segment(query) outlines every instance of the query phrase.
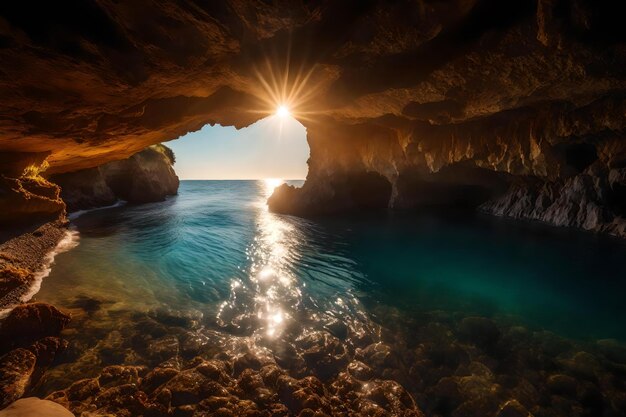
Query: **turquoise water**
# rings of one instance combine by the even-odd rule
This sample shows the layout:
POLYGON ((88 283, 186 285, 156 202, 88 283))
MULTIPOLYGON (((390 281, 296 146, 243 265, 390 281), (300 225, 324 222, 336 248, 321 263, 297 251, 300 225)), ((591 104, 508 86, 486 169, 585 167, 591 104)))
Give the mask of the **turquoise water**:
POLYGON ((341 325, 366 328, 387 318, 378 316, 381 304, 409 317, 422 311, 440 310, 482 315, 580 339, 614 338, 626 340, 626 328, 619 319, 626 317, 623 295, 626 288, 626 247, 622 242, 585 233, 546 227, 477 215, 415 213, 312 220, 269 213, 264 202, 274 187, 262 181, 182 181, 179 195, 161 203, 97 210, 83 215, 72 223, 81 236, 78 247, 60 255, 36 298, 73 309, 84 300, 95 300, 110 311, 143 311, 162 309, 200 315, 206 327, 226 335, 249 335, 260 341, 299 337, 305 330, 341 325))

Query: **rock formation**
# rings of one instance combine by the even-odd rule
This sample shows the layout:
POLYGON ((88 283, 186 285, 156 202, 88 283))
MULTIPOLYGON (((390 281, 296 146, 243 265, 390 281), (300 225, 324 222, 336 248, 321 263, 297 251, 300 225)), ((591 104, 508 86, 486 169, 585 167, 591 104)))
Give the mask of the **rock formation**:
MULTIPOLYGON (((372 205, 401 208, 448 203, 476 206, 502 193, 514 176, 528 178, 534 183, 568 181, 595 163, 607 171, 622 168, 626 155, 623 137, 626 50, 620 2, 583 0, 529 0, 373 1, 251 2, 224 0, 204 4, 184 1, 119 3, 87 0, 74 4, 36 4, 38 18, 33 18, 31 1, 0 6, 0 170, 3 180, 3 218, 21 211, 51 218, 63 209, 52 184, 22 180, 24 169, 39 170, 46 163, 45 176, 87 169, 132 156, 148 146, 177 137, 211 122, 242 127, 271 113, 283 100, 307 129, 311 153, 308 184, 300 191, 288 191, 290 202, 277 195, 272 206, 280 212, 318 213, 372 205), (349 193, 366 181, 378 190, 367 202, 349 193)), ((94 181, 93 199, 112 200, 97 171, 83 174, 94 181)), ((86 196, 77 206, 95 204, 86 196)), ((526 216, 551 220, 550 214, 526 216)), ((595 229, 613 230, 607 223, 595 229)), ((572 219, 558 224, 579 224, 572 219)), ((507 210, 491 211, 507 215, 507 210)))
POLYGON ((162 201, 168 196, 177 194, 179 180, 174 171, 172 166, 175 162, 173 152, 164 145, 154 145, 124 160, 110 162, 101 166, 55 176, 51 179, 61 187, 61 197, 67 205, 69 211, 111 205, 119 199, 132 203, 142 203, 162 201))
POLYGON ((68 346, 68 342, 57 337, 70 320, 70 316, 47 304, 41 303, 34 303, 17 306, 2 323, 0 330, 0 410, 20 398, 36 384, 45 371, 68 346))

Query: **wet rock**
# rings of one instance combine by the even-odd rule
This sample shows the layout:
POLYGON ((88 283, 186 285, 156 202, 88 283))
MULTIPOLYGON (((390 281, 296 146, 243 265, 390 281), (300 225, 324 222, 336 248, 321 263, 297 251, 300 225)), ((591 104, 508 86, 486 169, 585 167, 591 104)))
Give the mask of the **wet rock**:
POLYGON ((125 341, 121 331, 115 330, 107 334, 105 338, 98 344, 99 346, 98 352, 101 362, 106 365, 123 363, 126 355, 125 341))
POLYGON ((535 404, 539 403, 539 393, 535 386, 527 380, 522 378, 523 379, 519 379, 518 384, 513 388, 510 391, 511 396, 515 398, 522 403, 528 407, 535 404))
POLYGON ((157 392, 154 396, 155 401, 167 409, 170 406, 172 398, 172 394, 170 390, 166 388, 157 391, 157 392))
POLYGON ((606 407, 603 394, 598 387, 592 386, 586 386, 582 389, 578 398, 582 406, 589 411, 589 414, 594 415, 602 415, 606 407))
POLYGON ((234 375, 237 376, 246 369, 251 369, 258 370, 262 367, 262 362, 256 356, 248 352, 243 355, 236 358, 233 363, 234 375))
POLYGON ((231 403, 231 398, 224 396, 211 396, 202 400, 200 403, 200 407, 208 411, 216 411, 227 406, 231 403))
POLYGON ((220 383, 224 384, 228 384, 231 382, 231 378, 228 376, 229 370, 226 364, 223 362, 215 360, 211 360, 207 361, 202 361, 195 367, 196 371, 202 374, 207 378, 220 383))
POLYGON ((577 381, 573 378, 567 375, 559 374, 551 375, 547 380, 547 385, 551 392, 555 394, 574 397, 577 391, 577 381))
POLYGON ((92 297, 85 296, 80 294, 69 306, 71 308, 79 308, 90 314, 94 313, 101 309, 104 300, 92 297))
POLYGON ((101 414, 108 413, 122 417, 129 416, 127 417, 142 415, 147 408, 147 396, 134 384, 126 384, 113 387, 102 391, 93 401, 95 405, 101 414))
POLYGON ((165 383, 171 379, 175 376, 178 375, 179 371, 173 368, 155 368, 154 370, 150 371, 142 381, 141 386, 142 390, 147 393, 151 393, 157 388, 165 383))
POLYGON ((173 410, 172 415, 175 417, 191 417, 194 415, 195 411, 195 406, 191 405, 182 405, 184 406, 175 407, 173 410))
POLYGON ((90 397, 94 396, 99 393, 101 389, 97 378, 90 378, 78 381, 72 384, 65 392, 67 397, 69 401, 83 401, 90 397))
POLYGON ((182 356, 189 359, 196 356, 200 354, 207 343, 207 337, 203 335, 194 333, 187 333, 183 338, 180 344, 180 349, 182 356))
POLYGON ((33 353, 25 349, 19 348, 9 352, 0 359, 0 409, 6 407, 7 405, 23 396, 27 390, 31 381, 31 377, 35 369, 37 358, 33 353))
POLYGON ((202 319, 202 315, 199 313, 183 312, 160 308, 150 315, 158 322, 167 326, 183 327, 188 329, 194 327, 198 321, 202 319))
POLYGON ((0 297, 2 297, 19 287, 27 286, 29 282, 33 279, 33 274, 28 270, 8 263, 0 266, 0 297))
POLYGON ((37 359, 37 368, 45 368, 51 365, 59 355, 60 355, 67 349, 69 344, 68 341, 57 337, 46 337, 39 340, 29 347, 28 349, 36 355, 37 359))
POLYGON ((145 373, 145 368, 134 366, 109 366, 103 369, 98 379, 100 387, 106 388, 118 385, 129 384, 138 384, 140 380, 140 374, 145 373))
POLYGON ((180 345, 177 337, 173 336, 165 336, 165 337, 151 341, 147 348, 147 354, 150 359, 157 362, 161 362, 177 356, 178 356, 180 349, 180 345))
POLYGON ((313 341, 313 339, 308 342, 310 347, 306 348, 302 354, 302 356, 307 366, 315 375, 324 380, 328 379, 335 375, 348 364, 350 359, 348 355, 344 344, 335 337, 325 333, 313 341))
POLYGON ((551 332, 545 331, 540 332, 536 332, 533 336, 535 340, 538 340, 542 351, 548 355, 553 357, 565 352, 569 351, 572 347, 571 342, 551 332))
POLYGON ((362 389, 364 393, 364 397, 370 400, 393 415, 403 415, 408 410, 416 412, 418 411, 412 398, 401 385, 394 381, 388 381, 374 380, 363 385, 362 389))
POLYGON ((492 320, 482 317, 465 317, 459 324, 458 333, 461 340, 468 341, 477 345, 483 348, 492 348, 499 339, 501 334, 498 328, 492 320))
POLYGON ((382 374, 386 368, 398 368, 400 365, 400 359, 397 353, 387 344, 380 342, 369 345, 363 349, 357 349, 355 357, 365 363, 373 370, 376 375, 382 375, 382 374))
POLYGON ((560 364, 572 374, 585 378, 595 378, 598 374, 602 372, 602 366, 596 357, 588 352, 581 351, 575 353, 571 358, 559 361, 560 364))
POLYGON ((337 319, 333 319, 328 321, 328 322, 324 324, 324 328, 328 330, 330 334, 342 340, 346 339, 348 335, 348 328, 344 322, 337 319))
POLYGON ((603 339, 596 342, 597 345, 600 352, 604 355, 610 360, 622 364, 626 364, 626 345, 615 340, 611 339, 603 339))
POLYGON ((71 318, 70 315, 65 313, 53 306, 45 303, 31 303, 17 306, 10 313, 1 323, 0 328, 0 338, 5 344, 10 340, 13 344, 22 343, 31 343, 41 338, 48 336, 57 336, 69 322, 71 318))
POLYGON ((496 417, 531 417, 531 415, 526 408, 522 405, 516 400, 509 400, 502 405, 498 411, 496 417))
POLYGON ((0 417, 74 417, 74 414, 72 413, 64 407, 52 401, 44 400, 34 397, 27 398, 23 398, 16 401, 0 412, 0 417))
POLYGON ((373 378, 374 376, 373 370, 367 365, 362 362, 358 361, 353 361, 348 365, 347 370, 351 376, 359 380, 366 381, 373 378))
POLYGON ((203 392, 206 379, 201 373, 194 369, 190 369, 181 372, 165 384, 164 387, 170 391, 172 396, 171 404, 174 406, 178 406, 198 403, 202 397, 203 392))

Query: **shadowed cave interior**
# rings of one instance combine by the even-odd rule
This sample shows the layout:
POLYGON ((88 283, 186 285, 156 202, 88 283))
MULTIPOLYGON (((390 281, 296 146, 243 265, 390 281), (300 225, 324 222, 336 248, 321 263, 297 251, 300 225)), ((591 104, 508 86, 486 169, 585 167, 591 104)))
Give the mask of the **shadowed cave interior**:
MULTIPOLYGON (((213 1, 131 1, 80 0, 64 2, 3 2, 0 9, 0 415, 91 416, 466 416, 623 416, 626 409, 626 332, 622 329, 626 224, 626 34, 620 2, 583 0, 213 1), (186 155, 202 154, 201 148, 185 148, 175 139, 215 135, 281 138, 279 133, 253 130, 282 116, 292 117, 305 128, 308 153, 306 180, 267 174, 290 158, 275 141, 265 171, 249 162, 250 174, 180 175, 186 155)), ((242 161, 252 145, 240 145, 242 161)))

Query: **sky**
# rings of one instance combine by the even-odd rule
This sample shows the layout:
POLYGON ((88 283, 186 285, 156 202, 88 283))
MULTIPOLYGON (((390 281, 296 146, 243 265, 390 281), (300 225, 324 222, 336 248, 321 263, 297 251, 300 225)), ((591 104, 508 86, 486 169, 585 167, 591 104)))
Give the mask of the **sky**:
POLYGON ((168 147, 172 148, 176 156, 175 170, 180 179, 258 179, 269 178, 292 179, 305 179, 308 169, 306 162, 309 156, 309 149, 306 139, 306 130, 298 121, 289 115, 282 117, 274 115, 259 121, 249 127, 237 130, 233 127, 212 126, 206 125, 199 131, 190 133, 179 138, 165 143, 168 147))

